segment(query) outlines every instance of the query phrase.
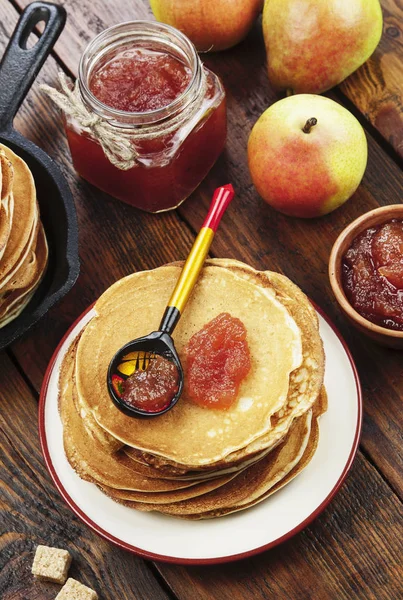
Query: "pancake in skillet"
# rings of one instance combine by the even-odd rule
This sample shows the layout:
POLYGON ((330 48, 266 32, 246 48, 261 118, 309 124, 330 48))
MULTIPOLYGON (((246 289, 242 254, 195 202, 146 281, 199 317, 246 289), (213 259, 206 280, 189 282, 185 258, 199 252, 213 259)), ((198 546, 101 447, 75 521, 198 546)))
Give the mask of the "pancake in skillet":
POLYGON ((40 283, 44 274, 46 268, 48 257, 48 248, 44 231, 42 226, 40 226, 36 246, 33 252, 33 274, 28 277, 21 280, 20 287, 15 286, 6 287, 5 291, 1 290, 0 299, 0 324, 3 318, 7 317, 15 311, 18 306, 24 305, 31 297, 40 283))
POLYGON ((22 260, 36 242, 38 215, 38 211, 35 186, 32 175, 25 162, 7 147, 0 143, 0 148, 4 153, 7 159, 12 163, 14 175, 12 185, 14 201, 14 209, 11 232, 3 255, 0 261, 0 287, 1 289, 10 278, 17 270, 22 260))
POLYGON ((12 183, 14 174, 12 164, 0 150, 0 185, 1 189, 0 198, 0 259, 4 254, 11 231, 14 206, 14 200, 12 192, 12 183))
POLYGON ((6 146, 0 144, 1 189, 0 200, 0 327, 3 327, 16 318, 25 308, 33 296, 42 279, 47 265, 48 255, 48 248, 44 230, 40 220, 34 181, 31 173, 26 163, 6 146))

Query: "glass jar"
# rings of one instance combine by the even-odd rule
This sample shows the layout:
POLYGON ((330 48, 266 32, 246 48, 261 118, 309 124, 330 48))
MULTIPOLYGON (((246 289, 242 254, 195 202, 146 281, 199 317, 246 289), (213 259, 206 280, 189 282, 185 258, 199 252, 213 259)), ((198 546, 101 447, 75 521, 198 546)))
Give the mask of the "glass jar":
MULTIPOLYGON (((109 28, 96 37, 87 47, 81 59, 79 70, 78 93, 88 113, 97 117, 97 121, 106 124, 115 138, 127 142, 134 152, 134 162, 130 168, 116 166, 106 155, 96 133, 69 115, 64 116, 66 131, 75 169, 85 179, 102 190, 123 201, 143 210, 154 213, 173 209, 180 205, 200 183, 212 167, 224 147, 226 138, 226 112, 225 93, 219 77, 203 66, 193 45, 187 37, 172 27, 157 22, 133 21, 109 28), (165 53, 185 66, 190 78, 186 88, 165 106, 140 112, 130 112, 114 108, 99 100, 91 90, 91 79, 103 65, 121 53, 134 48, 137 53, 150 52, 165 53)), ((144 65, 144 82, 148 81, 147 60, 144 65)))

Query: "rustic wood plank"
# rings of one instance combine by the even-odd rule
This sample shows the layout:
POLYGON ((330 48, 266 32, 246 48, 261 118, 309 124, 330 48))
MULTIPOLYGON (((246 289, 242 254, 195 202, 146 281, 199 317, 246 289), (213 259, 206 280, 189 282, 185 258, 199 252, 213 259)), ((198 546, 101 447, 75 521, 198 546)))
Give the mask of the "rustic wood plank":
POLYGON ((401 0, 381 0, 384 20, 383 34, 379 45, 368 61, 340 85, 340 89, 354 104, 392 146, 401 158, 403 158, 403 82, 402 71, 403 49, 403 5, 401 0))
POLYGON ((45 467, 39 445, 36 421, 37 401, 4 352, 0 354, 0 399, 1 403, 0 426, 1 481, 0 486, 0 596, 3 600, 49 600, 54 598, 60 589, 58 585, 35 581, 30 571, 36 545, 41 544, 64 548, 72 552, 73 562, 69 574, 97 591, 101 600, 129 600, 138 599, 168 600, 171 596, 164 591, 154 575, 148 563, 111 545, 93 533, 75 517, 63 502, 55 488, 45 467))

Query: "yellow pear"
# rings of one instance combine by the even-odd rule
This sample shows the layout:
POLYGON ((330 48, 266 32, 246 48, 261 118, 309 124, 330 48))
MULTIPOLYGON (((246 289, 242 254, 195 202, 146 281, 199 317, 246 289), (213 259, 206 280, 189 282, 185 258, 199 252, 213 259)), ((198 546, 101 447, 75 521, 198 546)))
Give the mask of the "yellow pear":
POLYGON ((374 51, 379 42, 382 32, 382 13, 379 0, 266 0, 263 13, 263 31, 267 54, 269 79, 277 89, 290 90, 295 93, 320 93, 333 87, 342 81, 364 63, 374 51))
POLYGON ((248 143, 248 160, 251 177, 256 189, 266 202, 278 210, 290 216, 303 217, 316 217, 331 212, 345 202, 356 190, 364 174, 367 160, 367 144, 364 130, 358 121, 347 109, 330 99, 319 95, 299 94, 282 99, 270 106, 260 117, 253 127, 248 143))
POLYGON ((263 6, 263 0, 150 0, 151 8, 157 20, 173 26, 182 31, 194 44, 199 51, 219 51, 233 46, 242 40, 247 35, 263 6))

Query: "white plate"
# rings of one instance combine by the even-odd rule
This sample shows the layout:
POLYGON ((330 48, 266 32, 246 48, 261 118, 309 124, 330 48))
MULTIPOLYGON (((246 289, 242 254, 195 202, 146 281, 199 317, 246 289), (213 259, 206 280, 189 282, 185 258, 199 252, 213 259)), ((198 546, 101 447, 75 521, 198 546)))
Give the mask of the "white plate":
POLYGON ((39 413, 39 426, 42 448, 47 466, 57 488, 71 509, 92 529, 105 538, 123 548, 146 558, 185 564, 199 564, 228 562, 256 554, 274 546, 294 535, 311 522, 327 505, 339 489, 350 468, 357 449, 361 430, 362 408, 360 384, 352 358, 342 339, 328 319, 319 312, 321 335, 324 343, 326 358, 325 384, 328 395, 328 411, 320 418, 320 438, 317 450, 312 460, 303 472, 288 485, 265 501, 252 508, 220 518, 198 521, 187 521, 156 513, 144 513, 119 505, 106 496, 93 484, 81 480, 69 465, 63 449, 62 426, 57 407, 57 387, 61 361, 71 341, 95 313, 90 307, 69 330, 52 357, 42 386, 39 413))

